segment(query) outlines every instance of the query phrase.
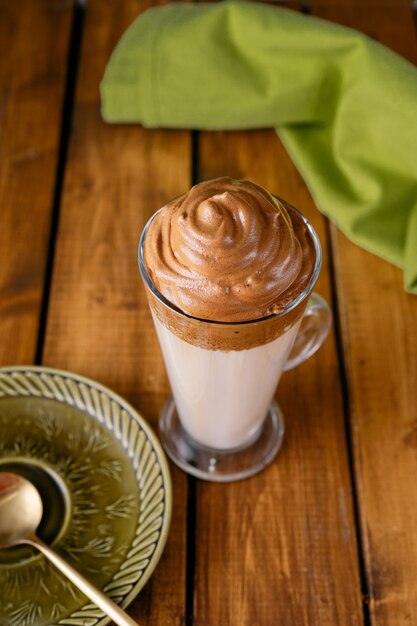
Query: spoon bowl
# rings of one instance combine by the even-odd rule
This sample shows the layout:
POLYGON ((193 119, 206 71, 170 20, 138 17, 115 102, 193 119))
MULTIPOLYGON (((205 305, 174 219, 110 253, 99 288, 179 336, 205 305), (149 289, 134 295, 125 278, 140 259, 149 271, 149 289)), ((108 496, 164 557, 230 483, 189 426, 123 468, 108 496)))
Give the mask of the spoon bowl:
POLYGON ((34 485, 19 475, 5 472, 0 472, 0 548, 7 548, 19 544, 26 537, 34 533, 37 529, 41 521, 43 513, 43 507, 41 498, 37 490, 34 485))

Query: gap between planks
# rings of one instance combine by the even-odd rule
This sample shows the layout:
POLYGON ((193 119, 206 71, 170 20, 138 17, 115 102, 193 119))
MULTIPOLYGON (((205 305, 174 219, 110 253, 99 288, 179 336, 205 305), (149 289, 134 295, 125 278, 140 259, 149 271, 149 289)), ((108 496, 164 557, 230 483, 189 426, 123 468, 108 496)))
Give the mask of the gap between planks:
POLYGON ((325 218, 326 245, 328 250, 328 267, 331 290, 331 305, 335 335, 337 356, 339 368, 339 377, 342 395, 346 445, 348 458, 350 480, 352 493, 353 511, 356 536, 360 582, 362 595, 363 621, 364 626, 371 626, 371 619, 369 607, 369 589, 367 580, 359 511, 359 493, 354 465, 355 459, 352 440, 353 436, 351 418, 351 410, 348 378, 345 363, 346 358, 341 326, 341 309, 343 304, 338 293, 336 276, 337 270, 335 264, 334 247, 329 219, 325 218))
POLYGON ((71 130, 74 107, 75 94, 80 56, 85 8, 85 0, 75 0, 73 8, 73 13, 67 60, 67 67, 64 94, 61 117, 61 129, 59 143, 54 192, 53 196, 51 222, 45 271, 44 285, 39 318, 38 335, 35 354, 35 365, 42 364, 51 287, 56 243, 59 221, 60 208, 71 130))

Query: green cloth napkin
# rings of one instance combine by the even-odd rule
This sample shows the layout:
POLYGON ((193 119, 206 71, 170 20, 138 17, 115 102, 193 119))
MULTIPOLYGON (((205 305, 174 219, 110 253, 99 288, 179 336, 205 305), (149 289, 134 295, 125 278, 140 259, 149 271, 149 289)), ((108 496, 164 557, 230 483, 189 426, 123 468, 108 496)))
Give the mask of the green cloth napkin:
POLYGON ((367 249, 403 268, 406 289, 417 294, 417 69, 384 47, 355 31, 285 9, 255 3, 231 0, 215 4, 173 4, 148 10, 131 25, 113 52, 101 84, 102 116, 108 122, 139 122, 147 127, 222 129, 275 128, 307 184, 319 208, 353 240, 367 249))

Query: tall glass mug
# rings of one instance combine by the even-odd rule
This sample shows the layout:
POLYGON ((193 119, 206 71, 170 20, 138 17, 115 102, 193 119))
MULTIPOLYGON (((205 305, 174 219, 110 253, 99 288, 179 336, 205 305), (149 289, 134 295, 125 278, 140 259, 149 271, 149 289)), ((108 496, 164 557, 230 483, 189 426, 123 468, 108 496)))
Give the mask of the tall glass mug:
POLYGON ((140 238, 138 255, 140 272, 146 288, 147 295, 173 394, 163 409, 160 418, 160 436, 166 452, 177 465, 187 472, 203 479, 222 482, 242 479, 258 472, 273 460, 281 445, 284 432, 283 416, 273 397, 282 372, 298 365, 316 352, 328 334, 331 323, 331 314, 327 303, 317 294, 311 293, 320 271, 322 260, 321 246, 317 234, 308 220, 291 205, 279 199, 289 212, 296 211, 304 222, 312 238, 316 255, 313 273, 306 289, 280 312, 263 318, 239 323, 211 321, 197 318, 180 311, 158 291, 148 275, 144 261, 144 245, 149 227, 156 214, 149 220, 140 238))

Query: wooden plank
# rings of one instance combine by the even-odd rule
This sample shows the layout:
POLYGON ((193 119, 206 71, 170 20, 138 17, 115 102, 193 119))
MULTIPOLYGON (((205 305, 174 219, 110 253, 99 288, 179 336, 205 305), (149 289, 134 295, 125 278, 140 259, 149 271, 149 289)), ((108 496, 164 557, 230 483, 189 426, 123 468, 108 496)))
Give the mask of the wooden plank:
MULTIPOLYGON (((325 7, 332 11, 333 9, 337 10, 341 9, 351 13, 353 8, 358 11, 358 15, 360 15, 365 6, 369 9, 373 8, 377 10, 390 11, 394 12, 399 9, 411 9, 413 4, 413 0, 332 0, 309 0, 309 2, 314 14, 316 14, 317 6, 325 7)), ((338 21, 336 18, 334 21, 338 21)))
POLYGON ((0 4, 0 337, 0 364, 32 362, 35 357, 53 201, 60 135, 61 114, 65 85, 67 59, 73 7, 70 0, 17 0, 13 2, 2 0, 0 4))
MULTIPOLYGON (((318 354, 301 366, 283 376, 277 396, 286 418, 286 436, 283 448, 275 462, 262 473, 246 481, 222 486, 207 484, 198 484, 196 584, 195 601, 196 625, 219 624, 238 624, 242 626, 311 625, 324 626, 351 626, 363 624, 356 540, 345 438, 343 412, 334 335, 333 333, 318 354)), ((312 220, 324 247, 324 263, 317 290, 330 300, 330 290, 325 228, 325 221, 315 208, 305 185, 273 131, 253 131, 245 133, 204 133, 201 137, 201 178, 207 179, 222 175, 251 179, 292 202, 312 220)))
MULTIPOLYGON (((137 248, 139 235, 148 217, 163 203, 190 187, 190 133, 178 131, 148 131, 133 125, 107 125, 100 118, 98 86, 111 52, 127 26, 150 4, 144 1, 108 2, 90 0, 87 4, 73 126, 60 218, 44 357, 44 363, 77 371, 110 386, 129 400, 156 426, 156 418, 168 391, 166 376, 137 266, 137 248)), ((167 548, 153 576, 129 610, 141 625, 170 626, 183 623, 185 585, 187 480, 184 474, 173 470, 174 486, 174 512, 167 548)))
POLYGON ((393 51, 413 62, 417 60, 417 40, 416 31, 413 19, 413 7, 411 2, 386 6, 383 0, 370 0, 362 1, 359 6, 352 7, 353 0, 346 4, 340 0, 334 0, 327 6, 327 0, 312 0, 312 12, 315 16, 330 20, 361 31, 377 41, 388 46, 393 51))
MULTIPOLYGON (((417 579, 415 565, 417 558, 417 539, 415 529, 417 514, 417 491, 415 487, 417 432, 417 297, 404 293, 401 271, 351 243, 336 228, 332 228, 332 238, 335 257, 340 316, 343 333, 351 412, 351 430, 369 600, 370 620, 373 626, 400 626, 417 623, 417 579)), ((417 62, 417 42, 413 26, 410 5, 407 10, 365 6, 359 11, 352 7, 319 8, 314 13, 356 28, 378 39, 413 62, 417 62)))

